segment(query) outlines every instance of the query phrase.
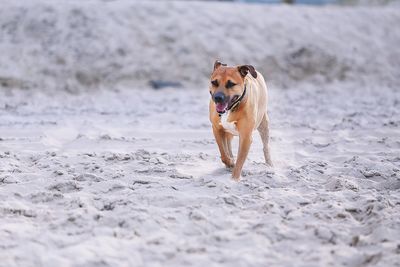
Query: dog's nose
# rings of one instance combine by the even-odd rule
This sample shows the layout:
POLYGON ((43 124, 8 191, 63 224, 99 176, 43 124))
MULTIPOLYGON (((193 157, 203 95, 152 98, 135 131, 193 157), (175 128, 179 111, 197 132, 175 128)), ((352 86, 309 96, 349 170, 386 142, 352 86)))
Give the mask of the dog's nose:
POLYGON ((218 103, 223 103, 225 99, 225 95, 221 92, 219 92, 215 94, 214 97, 213 96, 215 102, 218 103))

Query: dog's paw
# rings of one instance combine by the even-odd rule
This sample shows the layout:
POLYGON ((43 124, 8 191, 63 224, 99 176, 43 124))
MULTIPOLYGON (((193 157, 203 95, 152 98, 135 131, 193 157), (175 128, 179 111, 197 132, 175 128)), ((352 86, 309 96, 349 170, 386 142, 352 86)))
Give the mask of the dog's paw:
POLYGON ((225 164, 226 168, 230 169, 231 171, 235 166, 236 165, 232 162, 233 163, 225 164))
POLYGON ((227 168, 234 168, 235 164, 234 160, 230 158, 225 158, 227 159, 222 159, 222 161, 225 165, 227 168))
POLYGON ((267 166, 273 168, 271 167, 275 167, 274 166, 272 162, 271 159, 267 159, 269 160, 265 160, 267 161, 265 162, 267 166))
POLYGON ((241 175, 237 176, 232 175, 232 180, 237 181, 235 182, 239 182, 241 179, 241 175))
POLYGON ((241 177, 241 170, 233 169, 232 175, 232 179, 238 182, 240 181, 241 177))

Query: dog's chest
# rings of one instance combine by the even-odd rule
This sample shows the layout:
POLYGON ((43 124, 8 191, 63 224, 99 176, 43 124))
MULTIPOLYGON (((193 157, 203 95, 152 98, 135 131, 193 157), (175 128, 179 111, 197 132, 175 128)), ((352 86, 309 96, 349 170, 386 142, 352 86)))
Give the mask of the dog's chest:
POLYGON ((236 121, 228 121, 229 116, 230 112, 231 111, 229 111, 220 116, 220 124, 224 129, 225 131, 237 136, 239 135, 239 133, 236 126, 236 121))

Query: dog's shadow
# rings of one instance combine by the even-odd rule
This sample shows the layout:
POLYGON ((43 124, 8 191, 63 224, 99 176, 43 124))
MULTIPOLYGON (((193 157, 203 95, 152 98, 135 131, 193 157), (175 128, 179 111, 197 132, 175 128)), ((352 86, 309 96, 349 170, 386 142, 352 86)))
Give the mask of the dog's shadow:
POLYGON ((232 173, 232 169, 230 168, 222 167, 218 167, 220 168, 217 168, 210 172, 208 175, 223 175, 230 174, 232 173))

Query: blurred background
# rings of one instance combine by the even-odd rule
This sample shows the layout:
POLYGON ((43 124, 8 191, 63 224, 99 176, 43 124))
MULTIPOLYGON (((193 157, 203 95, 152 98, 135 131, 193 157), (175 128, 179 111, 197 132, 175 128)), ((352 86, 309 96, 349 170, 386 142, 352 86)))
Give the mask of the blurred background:
POLYGON ((202 87, 206 85, 214 60, 218 59, 229 64, 252 64, 265 75, 270 85, 282 88, 288 88, 305 82, 318 85, 335 82, 382 83, 388 86, 398 86, 400 73, 400 34, 399 1, 381 0, 283 0, 294 4, 282 4, 277 0, 243 1, 112 1, 98 0, 76 1, 7 1, 2 1, 0 12, 0 88, 5 89, 17 88, 26 89, 35 89, 48 92, 62 90, 75 93, 88 90, 126 88, 161 87, 169 85, 176 87, 202 87))

